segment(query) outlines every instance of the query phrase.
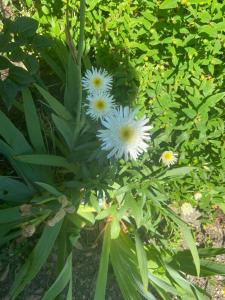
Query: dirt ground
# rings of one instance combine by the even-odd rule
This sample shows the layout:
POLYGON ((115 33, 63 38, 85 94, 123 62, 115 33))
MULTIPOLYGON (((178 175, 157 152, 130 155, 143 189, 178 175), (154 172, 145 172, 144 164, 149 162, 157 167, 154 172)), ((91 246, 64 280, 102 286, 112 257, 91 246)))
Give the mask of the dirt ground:
MULTIPOLYGON (((80 300, 92 300, 94 297, 94 293, 98 269, 101 250, 101 246, 91 247, 93 241, 91 240, 94 235, 89 231, 83 233, 82 237, 76 248, 74 250, 74 269, 74 278, 73 276, 74 284, 73 299, 80 300)), ((53 254, 47 263, 35 279, 18 298, 18 300, 41 300, 45 290, 52 284, 52 271, 55 265, 56 256, 53 254)), ((10 249, 5 249, 5 257, 10 260, 8 265, 5 261, 0 262, 0 300, 10 300, 8 293, 16 270, 21 259, 20 257, 10 259, 10 249)), ((213 247, 224 247, 225 233, 225 223, 223 218, 218 217, 213 225, 209 225, 199 232, 197 237, 199 246, 205 244, 205 240, 209 241, 210 240, 213 247)), ((206 278, 199 278, 188 276, 191 281, 207 291, 211 296, 211 300, 225 300, 225 295, 224 291, 225 283, 225 276, 217 276, 206 278)), ((106 300, 123 300, 123 299, 111 269, 110 268, 108 278, 108 283, 106 296, 106 300)), ((225 255, 221 255, 216 258, 217 262, 225 263, 225 255)))

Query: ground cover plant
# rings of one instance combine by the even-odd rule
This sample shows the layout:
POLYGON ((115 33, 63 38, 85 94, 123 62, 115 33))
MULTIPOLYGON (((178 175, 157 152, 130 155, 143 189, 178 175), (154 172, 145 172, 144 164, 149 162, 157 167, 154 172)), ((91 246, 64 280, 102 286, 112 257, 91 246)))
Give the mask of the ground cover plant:
POLYGON ((2 70, 7 70, 8 75, 1 75, 1 97, 4 103, 0 116, 0 151, 4 158, 4 164, 12 165, 0 177, 1 206, 0 215, 1 249, 9 245, 28 244, 33 241, 23 265, 16 273, 14 282, 10 289, 10 299, 17 299, 23 290, 38 273, 52 252, 56 252, 56 266, 52 273, 53 281, 40 299, 54 299, 61 295, 62 299, 73 299, 73 254, 73 250, 85 228, 98 226, 98 240, 102 247, 94 299, 106 299, 107 275, 111 266, 124 299, 211 299, 206 291, 187 279, 187 275, 206 277, 225 273, 225 265, 214 262, 214 257, 225 253, 224 248, 211 248, 208 242, 204 240, 196 247, 196 228, 208 223, 208 217, 216 207, 224 211, 224 78, 223 55, 224 39, 224 4, 215 1, 119 1, 84 1, 64 2, 44 1, 34 2, 3 3, 4 13, 9 6, 13 13, 10 19, 3 13, 1 39, 6 42, 2 44, 0 60, 2 70), (17 53, 25 68, 14 64, 17 53), (12 115, 14 109, 19 115, 19 120, 12 115))

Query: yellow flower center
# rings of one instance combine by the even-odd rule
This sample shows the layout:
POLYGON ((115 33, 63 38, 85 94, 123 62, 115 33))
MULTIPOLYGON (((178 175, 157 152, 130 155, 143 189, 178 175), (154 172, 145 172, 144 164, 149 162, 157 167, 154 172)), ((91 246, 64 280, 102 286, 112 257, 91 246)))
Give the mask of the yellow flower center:
POLYGON ((94 86, 94 87, 99 88, 100 87, 102 83, 102 79, 99 77, 95 77, 92 81, 92 82, 94 86))
POLYGON ((104 100, 102 99, 98 99, 95 103, 95 108, 100 111, 102 111, 106 108, 106 104, 104 100))
POLYGON ((119 133, 119 135, 122 141, 125 142, 131 142, 133 139, 135 135, 135 131, 134 128, 127 126, 126 127, 120 128, 119 133))
POLYGON ((168 152, 167 151, 164 155, 165 160, 169 161, 170 160, 172 159, 172 153, 168 152))

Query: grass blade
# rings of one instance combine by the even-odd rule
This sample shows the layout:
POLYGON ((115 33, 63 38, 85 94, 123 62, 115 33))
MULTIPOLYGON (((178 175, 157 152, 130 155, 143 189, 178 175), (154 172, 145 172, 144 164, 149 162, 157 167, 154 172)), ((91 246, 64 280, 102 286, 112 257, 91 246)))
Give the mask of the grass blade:
POLYGON ((148 289, 148 266, 146 252, 145 252, 143 244, 137 232, 135 234, 135 242, 137 255, 138 263, 139 268, 142 280, 143 286, 144 286, 144 290, 147 291, 148 289))
POLYGON ((22 291, 25 287, 37 274, 40 270, 43 265, 46 261, 52 249, 56 239, 59 233, 62 223, 63 222, 58 222, 54 227, 50 227, 46 226, 38 242, 26 261, 16 276, 14 283, 10 292, 10 299, 13 300, 17 298, 17 297, 22 291))
POLYGON ((62 270, 55 281, 52 285, 44 295, 42 299, 43 300, 47 300, 54 299, 61 293, 68 283, 72 281, 72 252, 68 257, 62 270))
POLYGON ((31 143, 36 151, 40 153, 46 153, 46 150, 42 135, 40 123, 35 106, 33 100, 31 93, 28 89, 24 89, 22 93, 23 97, 23 101, 25 116, 27 128, 29 136, 31 143))
POLYGON ((100 263, 97 280, 96 288, 95 293, 94 300, 105 300, 105 295, 107 280, 108 266, 109 260, 110 246, 111 242, 110 235, 110 227, 108 224, 105 230, 103 242, 101 257, 100 263))

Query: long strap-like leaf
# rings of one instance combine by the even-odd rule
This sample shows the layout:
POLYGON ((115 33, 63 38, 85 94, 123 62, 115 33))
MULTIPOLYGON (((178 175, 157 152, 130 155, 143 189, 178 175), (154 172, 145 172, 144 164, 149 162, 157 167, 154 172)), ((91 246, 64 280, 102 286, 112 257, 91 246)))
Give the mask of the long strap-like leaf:
POLYGON ((10 292, 10 299, 12 300, 16 299, 18 295, 22 292, 26 285, 30 283, 31 281, 37 274, 46 261, 52 249, 56 239, 59 233, 62 223, 63 222, 59 222, 53 227, 46 226, 43 232, 41 237, 35 247, 22 267, 16 276, 14 283, 10 292))
POLYGON ((51 300, 56 298, 63 290, 69 282, 72 282, 72 252, 68 257, 64 266, 62 270, 55 281, 52 285, 44 295, 42 299, 43 300, 51 300))

